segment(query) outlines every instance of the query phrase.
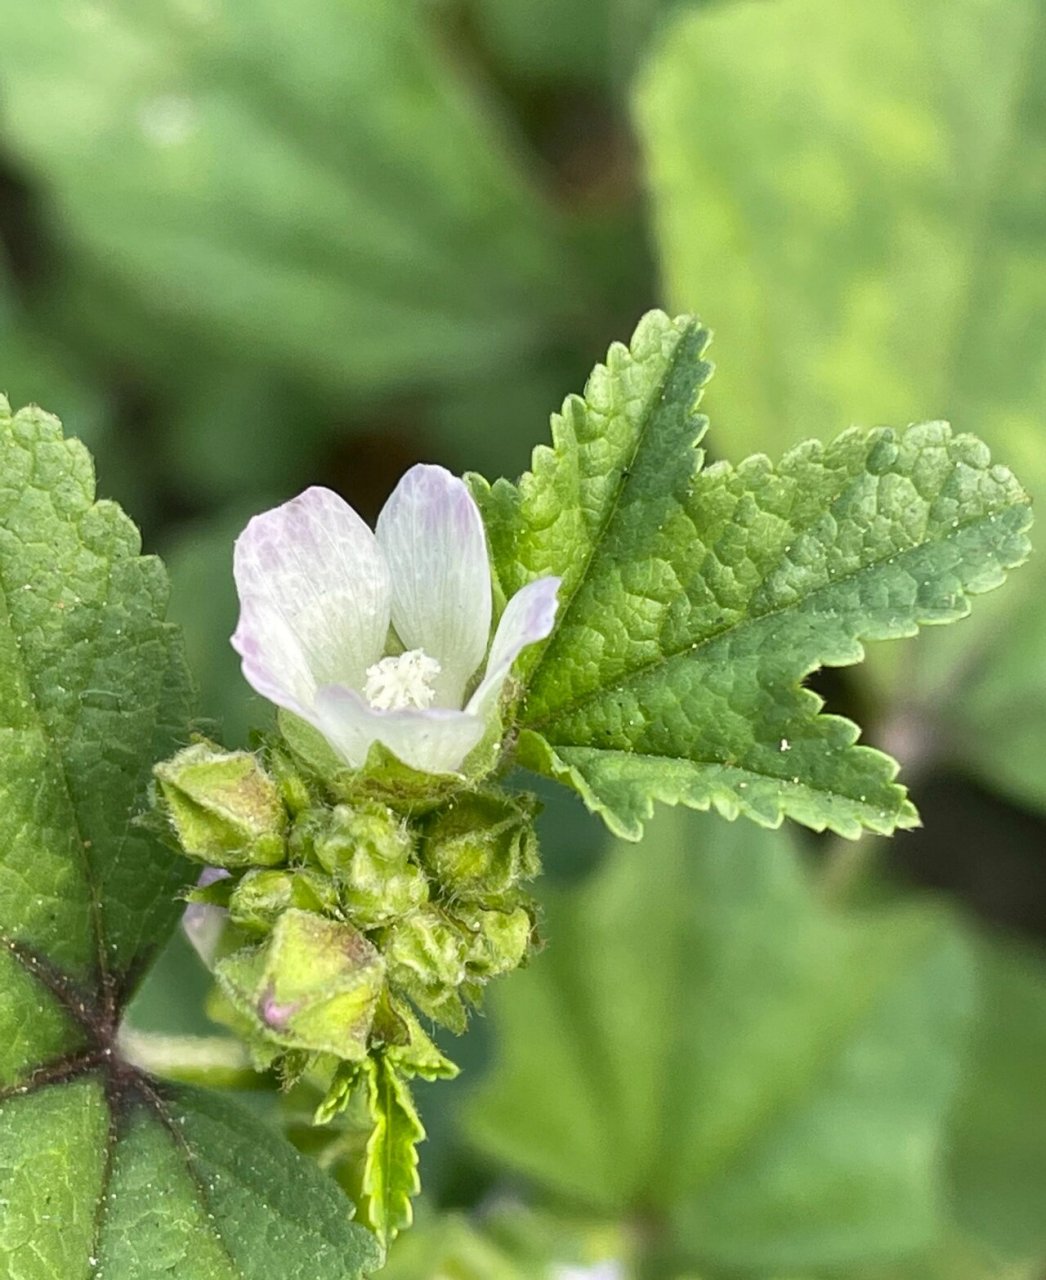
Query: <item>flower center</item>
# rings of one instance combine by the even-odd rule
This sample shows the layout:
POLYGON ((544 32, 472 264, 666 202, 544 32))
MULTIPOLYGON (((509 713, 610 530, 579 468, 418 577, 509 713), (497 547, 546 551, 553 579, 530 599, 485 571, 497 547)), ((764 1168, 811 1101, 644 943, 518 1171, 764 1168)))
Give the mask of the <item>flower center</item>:
POLYGON ((426 654, 422 649, 414 649, 398 655, 385 657, 367 669, 364 693, 373 708, 382 710, 425 709, 433 703, 435 692, 432 683, 441 671, 440 663, 426 654))

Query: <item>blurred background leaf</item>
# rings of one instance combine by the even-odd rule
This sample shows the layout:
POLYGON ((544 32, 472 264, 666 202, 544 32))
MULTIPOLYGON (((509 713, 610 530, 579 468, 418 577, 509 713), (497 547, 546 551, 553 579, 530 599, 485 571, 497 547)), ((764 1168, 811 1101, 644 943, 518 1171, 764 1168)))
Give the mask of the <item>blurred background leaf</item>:
POLYGON ((641 875, 631 846, 616 845, 604 869, 580 893, 548 902, 549 952, 492 999, 499 1034, 498 1067, 468 1113, 469 1131, 483 1150, 570 1201, 608 1212, 663 1216, 683 1254, 697 1261, 752 1270, 780 1265, 826 1267, 915 1252, 934 1238, 943 1222, 940 1153, 944 1117, 955 1086, 971 994, 970 960, 953 927, 940 914, 906 906, 873 916, 834 917, 818 906, 785 836, 675 811, 657 819, 641 854, 641 875))

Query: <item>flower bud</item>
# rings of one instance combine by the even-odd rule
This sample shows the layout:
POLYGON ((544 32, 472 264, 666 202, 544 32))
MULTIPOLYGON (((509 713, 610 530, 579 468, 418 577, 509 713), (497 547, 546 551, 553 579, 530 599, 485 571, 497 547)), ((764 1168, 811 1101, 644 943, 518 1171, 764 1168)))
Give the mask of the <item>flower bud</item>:
POLYGON ((233 921, 245 928, 260 932, 269 932, 282 912, 291 907, 322 913, 332 913, 337 907, 337 893, 329 878, 309 868, 302 869, 250 870, 238 882, 232 892, 229 903, 229 912, 233 921))
POLYGON ((465 954, 467 971, 469 978, 485 981, 518 968, 527 956, 533 931, 533 921, 530 913, 522 905, 508 911, 488 909, 463 904, 453 912, 466 931, 469 942, 465 954))
POLYGON ((413 843, 406 825, 383 806, 370 804, 358 807, 340 805, 333 811, 329 828, 313 837, 313 857, 333 877, 343 909, 363 928, 371 928, 387 923, 414 910, 428 899, 429 887, 423 872, 410 858, 413 843))
POLYGON ((397 986, 425 1013, 455 1030, 463 1030, 465 1025, 464 1008, 455 990, 466 977, 465 958, 467 943, 465 936, 437 907, 428 904, 396 921, 386 934, 383 950, 388 968, 390 982, 397 986))
POLYGON ((238 1010, 251 1017, 253 1025, 266 1039, 288 1049, 333 1054, 344 1060, 360 1061, 366 1056, 370 1031, 385 978, 385 964, 377 950, 352 926, 291 907, 280 915, 270 936, 261 946, 245 948, 217 963, 216 975, 223 991, 238 1010))
POLYGON ((428 824, 422 849, 423 862, 451 898, 463 898, 498 905, 522 879, 532 878, 540 869, 537 841, 533 825, 537 804, 531 797, 510 797, 488 793, 474 793, 461 798, 438 814, 428 824))
POLYGON ((184 853, 214 866, 232 868, 253 865, 269 866, 282 862, 285 856, 284 839, 286 816, 278 789, 253 754, 246 752, 224 752, 210 743, 199 741, 153 769, 164 805, 184 853))

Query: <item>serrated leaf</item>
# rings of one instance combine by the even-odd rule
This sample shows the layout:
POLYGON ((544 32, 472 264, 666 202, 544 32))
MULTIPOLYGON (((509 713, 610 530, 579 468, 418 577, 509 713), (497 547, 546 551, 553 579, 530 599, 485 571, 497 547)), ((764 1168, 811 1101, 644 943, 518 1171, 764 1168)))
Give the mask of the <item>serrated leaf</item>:
POLYGON ((670 1223, 670 1239, 693 1259, 698 1274, 720 1268, 778 1274, 885 1261, 933 1244, 946 1217, 941 1150, 947 1108, 957 1082, 972 998, 969 955, 952 924, 934 911, 900 909, 864 916, 839 916, 820 907, 785 836, 678 812, 659 816, 639 857, 622 845, 579 893, 548 895, 545 929, 555 944, 490 999, 499 1042, 496 1064, 467 1115, 468 1131, 480 1148, 573 1204, 670 1223))
POLYGON ((186 741, 189 691, 177 633, 164 619, 168 585, 160 562, 140 555, 138 531, 114 504, 95 501, 91 461, 80 443, 63 439, 58 421, 34 409, 13 415, 0 399, 0 1201, 0 1275, 18 1280, 137 1279, 176 1272, 204 1280, 270 1276, 274 1261, 286 1276, 343 1278, 378 1260, 373 1237, 348 1222, 345 1202, 318 1171, 300 1166, 289 1147, 226 1104, 193 1092, 161 1089, 122 1058, 116 1036, 122 1012, 148 960, 170 932, 181 908, 174 896, 193 873, 134 821, 144 807, 152 762, 186 741))
POLYGON ((800 684, 817 667, 847 665, 863 658, 863 641, 912 635, 920 624, 949 622, 969 612, 969 595, 994 588, 1027 554, 1028 499, 1008 470, 993 464, 981 442, 933 422, 904 431, 847 432, 826 447, 811 441, 792 450, 775 468, 760 454, 733 468, 723 462, 707 467, 695 446, 707 426, 694 402, 711 369, 701 358, 708 336, 695 321, 654 312, 641 323, 629 349, 616 345, 591 377, 583 400, 573 396, 553 422, 553 449, 536 450, 533 469, 518 485, 474 483, 487 519, 494 561, 507 594, 542 573, 563 576, 557 630, 521 671, 527 694, 519 715, 519 762, 573 786, 616 833, 637 839, 656 799, 747 816, 772 827, 785 816, 854 837, 865 827, 884 834, 917 821, 889 757, 856 743, 857 728, 839 717, 819 715, 820 700, 800 684))
POLYGON ((372 1129, 367 1141, 362 1182, 362 1205, 366 1222, 382 1242, 390 1241, 414 1220, 411 1200, 419 1191, 417 1144, 426 1136, 406 1082, 386 1056, 368 1058, 362 1071, 372 1129))
MULTIPOLYGON (((737 459, 758 448, 774 452, 839 425, 944 416, 971 428, 1012 465, 1036 500, 1046 496, 1046 214, 1039 177, 1046 162, 1046 79, 1036 72, 1046 55, 1046 14, 1038 0, 889 0, 871 7, 851 0, 783 0, 770 6, 738 4, 689 13, 670 25, 639 82, 634 108, 644 147, 666 297, 675 308, 703 307, 722 335, 722 371, 708 395, 717 455, 737 459)), ((1035 765, 1046 749, 1046 665, 1036 658, 1046 647, 1046 574, 1035 559, 1016 587, 980 611, 975 625, 930 636, 909 651, 874 653, 867 672, 916 759, 947 758, 1024 803, 1046 806, 1046 773, 1035 765)))

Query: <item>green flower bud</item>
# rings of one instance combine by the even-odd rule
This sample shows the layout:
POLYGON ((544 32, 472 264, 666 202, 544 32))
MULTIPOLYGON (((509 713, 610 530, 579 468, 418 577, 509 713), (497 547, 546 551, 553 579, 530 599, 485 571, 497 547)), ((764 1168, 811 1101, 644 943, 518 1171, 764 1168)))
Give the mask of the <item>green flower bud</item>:
POLYGON ((279 917, 269 938, 261 946, 245 948, 221 960, 214 971, 222 989, 239 1012, 249 1015, 256 1029, 268 1040, 286 1049, 332 1054, 344 1060, 360 1061, 365 1058, 373 1019, 385 979, 385 963, 375 948, 352 926, 291 907, 279 917))
POLYGON ((309 868, 302 869, 250 870, 240 879, 233 890, 228 904, 231 918, 234 922, 254 931, 268 932, 282 913, 290 907, 321 913, 333 913, 338 906, 336 890, 329 878, 309 868))
POLYGON ((307 784, 286 753, 278 750, 271 750, 268 759, 270 771, 279 789, 285 805, 292 815, 297 815, 307 810, 312 800, 307 784))
POLYGON ((334 879, 343 909, 362 927, 371 928, 385 924, 413 910, 428 900, 429 886, 423 872, 410 858, 413 845, 406 825, 383 806, 370 804, 355 808, 341 804, 332 813, 329 828, 313 837, 312 848, 314 858, 334 879))
POLYGON ((537 840, 533 824, 538 804, 531 797, 509 797, 492 793, 474 793, 462 797, 436 815, 428 824, 422 849, 423 862, 449 896, 499 905, 520 881, 534 877, 540 869, 537 840))
POLYGON ((285 860, 284 835, 286 816, 277 786, 250 752, 224 752, 208 742, 197 742, 154 768, 163 804, 185 853, 210 865, 231 868, 253 865, 271 866, 285 860))
POLYGON ((463 904, 454 911, 455 918, 460 921, 469 940, 466 952, 466 964, 468 977, 483 981, 514 970, 525 960, 530 946, 533 930, 533 920, 530 912, 521 906, 508 910, 492 910, 463 904))
POLYGON ((467 944, 466 936, 436 906, 426 905, 395 922, 386 935, 383 949, 391 982, 398 987, 425 1013, 455 1030, 463 1030, 465 1023, 464 1009, 455 990, 466 977, 465 961, 467 944))

